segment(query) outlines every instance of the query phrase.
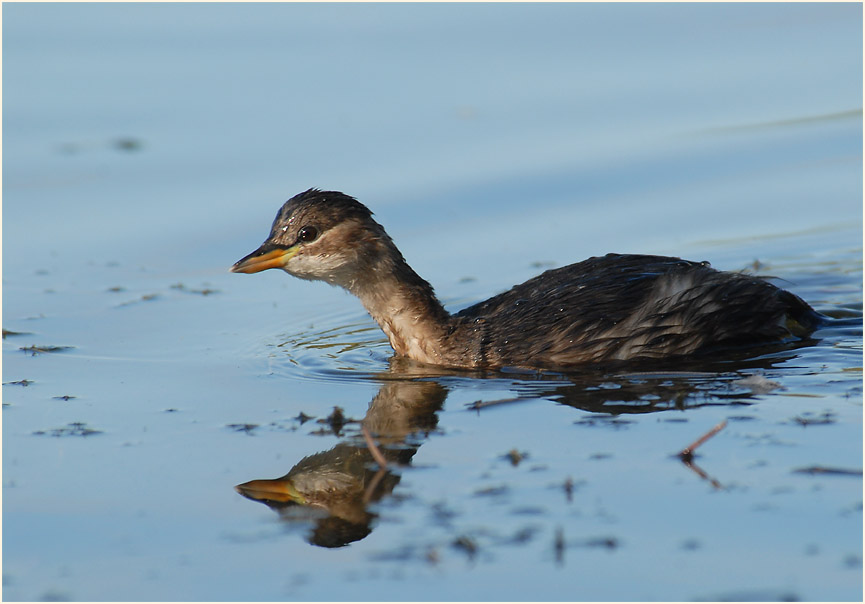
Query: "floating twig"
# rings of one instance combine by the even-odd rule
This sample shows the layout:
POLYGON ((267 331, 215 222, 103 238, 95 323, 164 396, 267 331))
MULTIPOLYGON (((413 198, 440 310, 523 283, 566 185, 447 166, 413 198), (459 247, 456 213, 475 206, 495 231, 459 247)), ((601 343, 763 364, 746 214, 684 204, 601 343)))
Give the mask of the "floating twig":
POLYGON ((484 408, 500 405, 522 402, 530 399, 523 397, 515 397, 513 398, 508 398, 489 401, 479 400, 467 405, 468 410, 472 410, 479 411, 484 408))
POLYGON ((710 438, 712 437, 720 431, 727 425, 727 421, 725 420, 718 424, 690 445, 682 450, 678 455, 684 462, 689 463, 693 458, 693 454, 695 450, 710 438))

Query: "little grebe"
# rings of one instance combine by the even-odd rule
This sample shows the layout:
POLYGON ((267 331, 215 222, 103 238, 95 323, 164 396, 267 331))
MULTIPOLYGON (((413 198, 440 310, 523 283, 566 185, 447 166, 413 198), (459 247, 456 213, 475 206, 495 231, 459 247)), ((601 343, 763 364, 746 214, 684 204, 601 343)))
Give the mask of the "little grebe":
POLYGON ((705 353, 718 348, 757 345, 806 336, 821 323, 822 317, 800 298, 757 277, 713 270, 707 263, 692 262, 673 257, 610 254, 545 272, 503 293, 451 315, 437 299, 430 284, 416 274, 367 207, 343 193, 310 189, 287 201, 276 216, 267 241, 232 267, 231 272, 252 273, 277 267, 294 276, 340 286, 357 296, 388 338, 396 353, 426 363, 464 368, 529 367, 563 367, 611 361, 652 360, 705 353))

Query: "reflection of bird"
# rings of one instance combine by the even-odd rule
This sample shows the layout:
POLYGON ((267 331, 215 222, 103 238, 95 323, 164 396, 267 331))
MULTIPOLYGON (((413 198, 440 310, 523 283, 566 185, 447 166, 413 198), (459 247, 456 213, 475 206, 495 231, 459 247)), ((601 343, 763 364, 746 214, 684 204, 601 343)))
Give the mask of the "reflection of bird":
MULTIPOLYGON (((237 490, 249 498, 280 504, 296 504, 318 507, 352 522, 360 522, 365 519, 366 512, 363 500, 368 483, 377 470, 373 458, 365 446, 356 446, 350 443, 341 443, 330 450, 305 457, 292 468, 283 478, 251 481, 237 486, 237 490)), ((393 461, 407 463, 415 451, 395 450, 393 461), (408 458, 403 460, 401 455, 408 458)))
POLYGON ((371 523, 376 516, 367 505, 389 495, 400 481, 400 476, 392 467, 408 466, 420 443, 413 435, 434 430, 437 423, 436 413, 441 407, 447 394, 447 390, 435 381, 385 381, 371 403, 363 422, 364 428, 375 435, 382 446, 378 452, 384 459, 386 467, 380 466, 363 440, 352 439, 339 443, 330 450, 305 457, 281 478, 249 481, 235 487, 239 493, 250 499, 262 502, 276 510, 287 520, 310 519, 315 523, 309 542, 322 546, 336 547, 364 538, 371 530, 371 523))
POLYGON ((357 296, 385 333, 396 352, 422 362, 457 367, 563 367, 594 362, 664 358, 704 353, 716 348, 764 344, 807 335, 820 323, 822 317, 796 296, 756 277, 716 271, 706 264, 659 256, 609 254, 546 272, 495 297, 450 315, 435 297, 432 287, 412 270, 381 225, 364 205, 342 193, 310 189, 285 202, 275 219, 265 244, 233 265, 232 272, 251 273, 278 267, 297 277, 339 285, 357 296))
MULTIPOLYGON (((294 517, 292 512, 301 511, 299 520, 306 516, 315 522, 315 527, 310 538, 313 543, 328 547, 338 547, 365 537, 371 531, 370 524, 374 516, 367 509, 365 498, 366 490, 375 473, 371 468, 374 460, 365 447, 357 447, 347 443, 341 443, 331 450, 306 457, 295 466, 283 478, 255 480, 235 486, 236 490, 247 498, 265 503, 290 519, 294 517)), ((376 485, 378 497, 391 491, 399 480, 399 476, 387 475, 376 485)))

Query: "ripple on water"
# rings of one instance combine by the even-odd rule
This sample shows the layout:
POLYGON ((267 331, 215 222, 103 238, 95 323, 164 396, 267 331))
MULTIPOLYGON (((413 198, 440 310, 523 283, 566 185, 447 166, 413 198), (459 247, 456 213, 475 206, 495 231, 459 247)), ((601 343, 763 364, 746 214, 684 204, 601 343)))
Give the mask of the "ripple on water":
POLYGON ((303 330, 278 335, 273 342, 267 344, 271 372, 291 379, 321 381, 365 381, 374 378, 388 369, 388 360, 393 353, 385 337, 377 326, 369 317, 357 314, 329 318, 326 323, 303 330))

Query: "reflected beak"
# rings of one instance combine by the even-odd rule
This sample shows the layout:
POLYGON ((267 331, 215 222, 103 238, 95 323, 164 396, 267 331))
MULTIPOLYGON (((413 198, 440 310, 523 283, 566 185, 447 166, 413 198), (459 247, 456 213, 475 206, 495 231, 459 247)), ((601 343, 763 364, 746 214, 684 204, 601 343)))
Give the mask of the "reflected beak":
POLYGON ((236 273, 256 273, 267 269, 276 268, 284 268, 287 263, 297 252, 297 246, 287 248, 274 245, 266 242, 259 248, 246 256, 237 262, 231 267, 230 271, 236 273))
POLYGON ((285 479, 274 479, 270 480, 254 480, 236 486, 235 490, 242 495, 250 499, 257 500, 263 500, 287 503, 293 502, 303 504, 307 503, 306 499, 297 491, 289 480, 285 479))

